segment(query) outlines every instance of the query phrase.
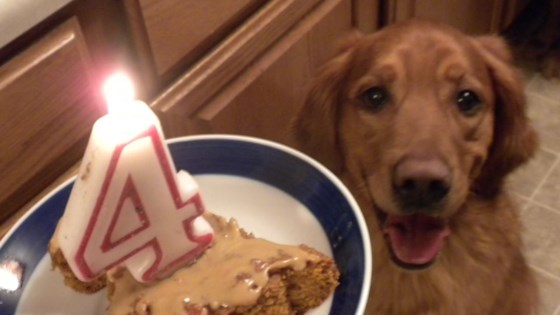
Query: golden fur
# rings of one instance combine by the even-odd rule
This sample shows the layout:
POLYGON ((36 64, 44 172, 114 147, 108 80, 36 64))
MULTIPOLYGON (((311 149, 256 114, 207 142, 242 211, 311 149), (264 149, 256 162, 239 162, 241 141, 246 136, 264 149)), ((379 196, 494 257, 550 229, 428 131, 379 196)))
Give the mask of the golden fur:
POLYGON ((496 36, 469 37, 449 27, 425 21, 410 21, 388 27, 369 36, 353 35, 333 59, 326 64, 312 86, 305 103, 295 120, 295 133, 302 150, 317 158, 342 178, 358 200, 369 228, 373 244, 373 281, 366 314, 401 315, 411 314, 448 315, 534 315, 537 303, 537 286, 522 254, 521 228, 516 207, 502 188, 505 176, 529 159, 537 148, 537 138, 525 114, 525 101, 521 79, 511 64, 510 54, 504 42, 496 36), (402 204, 395 200, 391 182, 395 166, 404 158, 414 154, 434 156, 449 168, 451 189, 434 213, 448 222, 450 232, 436 261, 430 266, 421 270, 403 269, 394 263, 382 229, 379 212, 395 215, 403 213, 402 204), (464 114, 457 109, 456 94, 463 89, 477 92, 482 104, 475 113, 464 114), (374 86, 386 89, 390 96, 381 109, 366 109, 363 99, 364 91, 374 86))

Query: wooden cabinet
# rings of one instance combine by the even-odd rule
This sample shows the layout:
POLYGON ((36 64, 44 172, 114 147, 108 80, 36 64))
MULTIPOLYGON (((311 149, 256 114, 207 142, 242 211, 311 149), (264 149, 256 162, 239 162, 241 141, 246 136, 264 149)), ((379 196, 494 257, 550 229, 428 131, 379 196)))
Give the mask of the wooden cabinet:
POLYGON ((287 122, 302 99, 306 84, 314 70, 332 53, 332 48, 337 39, 352 28, 351 0, 345 1, 323 1, 302 19, 294 19, 295 11, 303 15, 301 6, 296 5, 302 1, 274 1, 234 34, 198 63, 196 67, 181 77, 163 94, 153 102, 153 106, 161 115, 165 121, 167 134, 174 136, 183 134, 204 133, 234 133, 262 137, 278 141, 285 140, 287 122))
POLYGON ((505 28, 512 20, 520 5, 519 0, 508 1, 502 0, 388 0, 383 2, 385 6, 384 17, 385 23, 392 23, 408 19, 415 17, 436 20, 449 24, 469 34, 482 34, 492 32, 497 32, 505 28))
POLYGON ((193 0, 127 0, 124 4, 128 19, 135 48, 139 53, 140 62, 145 70, 145 76, 149 76, 152 82, 160 79, 167 78, 181 68, 190 65, 206 53, 230 32, 241 24, 258 9, 264 5, 266 1, 262 0, 240 0, 236 1, 226 0, 203 1, 193 0))
POLYGON ((160 118, 167 137, 206 133, 233 133, 265 138, 287 143, 287 124, 302 100, 310 78, 335 49, 337 39, 353 28, 369 31, 376 29, 379 4, 377 0, 156 0, 75 0, 7 46, 0 48, 0 130, 4 136, 0 140, 0 234, 27 208, 22 205, 49 191, 45 188, 81 158, 93 121, 105 112, 99 89, 104 77, 113 70, 124 68, 129 70, 136 82, 140 98, 149 103, 160 118))
POLYGON ((21 206, 48 183, 56 178, 79 159, 85 147, 84 140, 94 120, 102 114, 91 84, 92 64, 79 25, 75 19, 70 19, 41 38, 34 44, 0 67, 0 146, 0 222, 4 219, 15 209, 21 206))
POLYGON ((249 67, 234 81, 188 119, 175 120, 169 124, 174 133, 182 133, 184 129, 200 132, 234 133, 257 136, 288 144, 290 140, 288 127, 294 112, 302 103, 308 83, 318 67, 333 53, 326 44, 335 42, 352 28, 351 1, 344 1, 328 1, 308 16, 249 67))

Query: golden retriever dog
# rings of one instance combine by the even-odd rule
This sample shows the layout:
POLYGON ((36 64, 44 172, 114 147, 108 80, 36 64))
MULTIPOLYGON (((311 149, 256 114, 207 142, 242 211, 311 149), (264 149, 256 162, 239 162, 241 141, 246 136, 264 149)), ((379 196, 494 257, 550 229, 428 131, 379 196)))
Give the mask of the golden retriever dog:
POLYGON ((537 285, 522 253, 521 228, 518 211, 503 187, 505 176, 528 160, 536 150, 537 138, 526 117, 526 107, 521 78, 511 64, 510 54, 504 42, 497 36, 469 37, 449 27, 426 21, 411 21, 387 27, 371 35, 353 37, 332 60, 326 64, 311 87, 305 103, 295 119, 295 133, 302 150, 317 158, 343 179, 359 202, 369 227, 373 245, 373 278, 366 314, 399 315, 523 315, 534 314, 537 304, 537 285))

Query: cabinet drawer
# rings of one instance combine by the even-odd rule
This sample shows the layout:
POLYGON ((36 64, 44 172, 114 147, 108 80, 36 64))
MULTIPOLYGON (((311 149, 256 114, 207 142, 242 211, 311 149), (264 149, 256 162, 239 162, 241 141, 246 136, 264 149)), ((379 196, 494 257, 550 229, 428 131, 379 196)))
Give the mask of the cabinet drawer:
POLYGON ((70 19, 14 58, 0 67, 0 146, 0 214, 0 222, 4 219, 73 164, 77 162, 83 152, 85 141, 95 119, 101 115, 101 107, 98 100, 93 97, 90 71, 91 69, 89 58, 79 26, 75 19, 70 19))
POLYGON ((175 69, 189 65, 230 33, 257 9, 267 2, 266 0, 214 0, 210 1, 190 0, 126 0, 125 6, 129 19, 134 43, 145 66, 157 79, 164 77, 175 69))

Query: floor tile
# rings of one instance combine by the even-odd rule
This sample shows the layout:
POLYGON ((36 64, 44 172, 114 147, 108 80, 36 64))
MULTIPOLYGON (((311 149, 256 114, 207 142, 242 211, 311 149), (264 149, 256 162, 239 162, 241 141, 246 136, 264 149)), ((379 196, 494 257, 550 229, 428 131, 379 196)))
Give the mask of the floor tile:
POLYGON ((540 306, 539 310, 538 315, 552 315, 556 309, 560 306, 560 278, 556 278, 549 275, 538 270, 534 270, 539 287, 540 293, 540 306))
MULTIPOLYGON (((535 195, 533 199, 547 206, 560 211, 560 163, 557 162, 552 170, 548 176, 545 180, 543 184, 538 190, 535 195)), ((560 226, 557 232, 560 233, 560 226)))
POLYGON ((525 197, 530 198, 542 181, 544 176, 549 172, 554 163, 557 159, 557 155, 549 151, 543 150, 539 150, 533 159, 521 167, 512 174, 509 179, 509 188, 513 191, 525 197))
MULTIPOLYGON (((560 152, 560 105, 548 99, 543 97, 539 94, 530 92, 526 94, 529 106, 528 114, 531 120, 532 125, 535 127, 539 134, 541 142, 541 146, 559 154, 560 152)), ((560 100, 560 95, 558 99, 560 100)))
POLYGON ((527 90, 538 94, 546 98, 560 102, 560 79, 553 79, 547 80, 541 74, 536 74, 530 78, 526 86, 527 90))
MULTIPOLYGON (((529 204, 521 214, 521 218, 525 228, 523 236, 525 244, 525 250, 530 264, 535 266, 559 278, 560 278, 560 213, 529 202, 529 204)), ((560 302, 560 295, 558 299, 560 302)))
POLYGON ((556 309, 560 306, 560 279, 552 276, 542 271, 537 268, 534 268, 534 273, 536 277, 539 288, 540 294, 540 305, 538 315, 552 315, 556 309))
POLYGON ((524 235, 525 249, 529 261, 536 271, 539 284, 541 290, 542 308, 538 315, 560 315, 560 79, 546 80, 539 74, 531 75, 530 71, 524 71, 525 77, 529 116, 533 125, 539 134, 541 142, 541 150, 527 166, 513 174, 508 187, 522 204, 521 218, 525 227, 524 235))
POLYGON ((514 192, 512 192, 511 195, 511 197, 517 209, 520 213, 528 206, 529 199, 526 197, 518 193, 514 192))

